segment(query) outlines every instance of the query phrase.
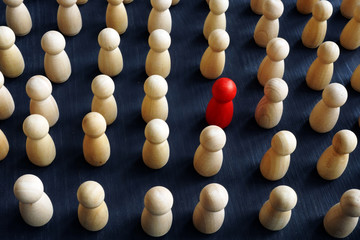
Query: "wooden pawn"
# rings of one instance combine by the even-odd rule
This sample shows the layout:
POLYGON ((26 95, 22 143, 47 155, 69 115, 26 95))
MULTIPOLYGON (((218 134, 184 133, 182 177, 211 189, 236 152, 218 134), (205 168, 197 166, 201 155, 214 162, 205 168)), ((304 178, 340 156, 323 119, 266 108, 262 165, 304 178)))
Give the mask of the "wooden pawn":
POLYGON ((263 4, 265 0, 250 0, 250 7, 251 9, 255 14, 262 15, 263 11, 262 9, 263 5, 263 4))
POLYGON ((6 22, 8 26, 12 29, 17 36, 24 36, 28 34, 31 30, 32 26, 32 21, 31 16, 27 8, 23 2, 23 0, 3 0, 3 2, 7 5, 6 10, 6 22))
POLYGON ((9 144, 7 139, 6 136, 0 128, 0 161, 4 160, 8 154, 9 150, 9 144))
POLYGON ((176 5, 181 1, 179 0, 172 0, 172 5, 171 3, 172 6, 176 5))
POLYGON ((124 4, 129 4, 130 3, 134 1, 132 0, 123 0, 124 4))
POLYGON ((355 7, 354 11, 353 16, 351 19, 345 26, 341 33, 340 38, 340 44, 345 48, 348 50, 353 50, 357 49, 360 45, 360 4, 355 7))
POLYGON ((58 27, 60 31, 63 34, 67 36, 73 36, 77 35, 80 31, 82 27, 82 17, 79 9, 76 3, 78 1, 76 0, 57 0, 57 1, 59 5, 57 13, 57 19, 58 27))
POLYGON ((76 4, 79 5, 83 5, 87 3, 89 1, 87 0, 77 0, 76 4))
POLYGON ((209 5, 210 11, 205 20, 203 28, 203 34, 206 40, 207 39, 208 39, 210 34, 213 30, 220 29, 226 30, 226 17, 225 13, 227 10, 229 6, 229 1, 227 0, 210 0, 209 5))
POLYGON ((351 78, 350 82, 352 87, 355 91, 360 92, 360 63, 354 71, 351 78))
POLYGON ((359 3, 360 5, 360 1, 358 0, 342 0, 340 7, 340 11, 342 15, 343 16, 348 19, 351 19, 353 16, 354 10, 359 3))
POLYGON ((320 0, 297 0, 296 5, 297 10, 302 14, 308 14, 312 13, 312 12, 314 5, 320 0))
POLYGON ((7 119, 12 116, 13 113, 15 109, 15 104, 11 94, 8 90, 4 85, 4 77, 2 73, 0 71, 0 120, 4 120, 7 119))
POLYGON ((152 7, 153 7, 149 15, 148 20, 148 32, 151 34, 154 30, 158 29, 162 29, 169 33, 170 34, 171 33, 172 25, 172 18, 169 9, 172 3, 172 0, 150 0, 152 7))
POLYGON ((108 4, 106 12, 106 25, 108 28, 112 28, 116 30, 119 34, 123 34, 127 30, 128 24, 128 17, 126 9, 124 5, 123 0, 107 0, 108 4))

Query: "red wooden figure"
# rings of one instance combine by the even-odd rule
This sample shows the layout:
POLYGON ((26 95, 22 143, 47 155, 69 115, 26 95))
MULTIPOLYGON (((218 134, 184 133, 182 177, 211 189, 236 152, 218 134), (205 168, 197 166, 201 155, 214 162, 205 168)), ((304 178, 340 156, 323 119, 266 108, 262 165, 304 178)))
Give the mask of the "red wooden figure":
POLYGON ((235 83, 231 79, 227 78, 220 78, 213 84, 212 91, 213 97, 208 104, 206 111, 206 120, 209 125, 216 125, 222 128, 227 127, 231 123, 233 115, 233 104, 232 100, 233 100, 236 94, 237 89, 235 83))

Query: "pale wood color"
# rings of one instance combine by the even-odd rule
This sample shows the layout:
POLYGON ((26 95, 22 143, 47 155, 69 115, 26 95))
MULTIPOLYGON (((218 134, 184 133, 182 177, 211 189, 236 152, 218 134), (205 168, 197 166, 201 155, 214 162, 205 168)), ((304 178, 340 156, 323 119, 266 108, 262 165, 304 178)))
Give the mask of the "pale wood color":
POLYGON ((109 159, 111 150, 109 141, 105 133, 106 129, 106 121, 100 113, 96 112, 91 112, 86 114, 82 122, 82 127, 85 134, 83 141, 83 152, 85 160, 91 165, 97 167, 104 165, 109 159))
POLYGON ((264 96, 259 102, 256 108, 255 113, 255 119, 258 125, 263 128, 268 129, 272 128, 278 125, 281 119, 283 111, 283 101, 287 97, 288 91, 288 87, 285 81, 279 78, 272 78, 265 84, 264 91, 264 96))
POLYGON ((155 75, 159 75, 165 78, 169 75, 171 68, 171 60, 170 55, 168 50, 171 44, 171 38, 168 32, 162 29, 157 29, 150 33, 149 37, 148 42, 150 49, 147 55, 145 65, 145 69, 148 76, 155 75))
POLYGON ((116 30, 119 34, 124 34, 128 26, 128 17, 126 9, 124 5, 123 0, 107 0, 108 4, 106 12, 106 25, 108 28, 112 28, 116 30))
POLYGON ((169 145, 167 139, 169 135, 169 128, 167 124, 164 120, 158 119, 154 119, 149 121, 146 126, 144 131, 146 140, 143 146, 142 153, 142 157, 144 162, 147 167, 154 169, 159 169, 163 167, 168 161, 170 153, 169 145))
POLYGON ((170 229, 173 221, 173 217, 171 209, 173 205, 173 197, 171 193, 167 188, 160 186, 156 186, 148 190, 144 198, 144 208, 141 217, 141 225, 144 232, 153 237, 159 237, 165 235, 170 229))
POLYGON ((70 60, 67 54, 64 49, 65 49, 66 44, 64 36, 58 31, 51 30, 51 31, 46 32, 43 36, 41 40, 41 46, 45 53, 44 60, 44 67, 46 75, 52 82, 57 83, 62 83, 68 80, 72 72, 70 60))
POLYGON ((216 183, 212 183, 205 186, 200 193, 200 197, 199 201, 194 210, 193 215, 193 223, 196 229, 201 232, 205 234, 211 234, 217 232, 221 227, 224 221, 225 215, 225 208, 228 202, 229 198, 227 190, 221 185, 216 183))
POLYGON ((340 38, 340 44, 345 48, 349 50, 353 50, 357 49, 360 45, 360 5, 357 5, 357 6, 354 11, 354 15, 351 19, 345 26, 341 33, 340 38))
POLYGON ((351 234, 356 227, 359 219, 360 213, 360 189, 350 189, 343 194, 341 198, 339 203, 335 204, 327 213, 324 218, 323 223, 325 229, 327 233, 333 237, 338 238, 344 238, 351 234))
POLYGON ((202 56, 200 64, 200 69, 201 73, 205 78, 210 79, 215 79, 219 77, 222 73, 224 69, 226 60, 225 55, 225 51, 228 47, 230 43, 230 38, 228 34, 225 30, 220 29, 216 29, 209 35, 208 42, 209 46, 206 50, 202 56))
POLYGON ((4 160, 6 157, 9 151, 9 144, 7 139, 6 136, 0 128, 0 161, 4 160))
POLYGON ((28 34, 31 30, 32 26, 32 20, 29 12, 27 8, 23 2, 23 0, 3 0, 3 2, 7 5, 6 10, 6 23, 14 32, 17 36, 24 36, 28 34))
POLYGON ((289 131, 283 130, 276 133, 273 137, 271 143, 271 147, 264 155, 261 161, 260 166, 260 171, 264 178, 271 181, 275 181, 279 180, 284 177, 287 172, 289 168, 290 162, 290 156, 295 150, 297 145, 297 141, 295 136, 289 131))
POLYGON ((22 55, 19 49, 15 44, 15 35, 12 29, 6 26, 0 26, 0 70, 3 74, 5 76, 9 78, 15 78, 19 76, 23 73, 25 66, 24 60, 22 55))
POLYGON ((115 90, 115 85, 113 80, 109 76, 105 75, 97 75, 93 80, 91 85, 91 89, 94 95, 92 100, 91 111, 94 112, 99 112, 105 118, 107 126, 111 124, 116 120, 117 116, 117 104, 115 99, 113 95, 115 90))
POLYGON ((26 152, 29 159, 32 163, 38 166, 43 167, 50 165, 56 157, 56 149, 53 140, 49 134, 48 135, 49 129, 49 124, 46 118, 41 115, 37 114, 32 114, 26 118, 23 123, 23 133, 27 136, 26 145, 26 152))
POLYGON ((57 22, 59 30, 65 35, 68 36, 73 36, 77 35, 80 31, 82 27, 82 17, 79 9, 76 3, 78 1, 76 0, 57 0, 57 1, 59 5, 57 13, 57 22))
POLYGON ((316 104, 311 113, 309 118, 309 122, 312 129, 317 132, 321 133, 325 133, 331 131, 336 124, 340 114, 340 107, 345 104, 347 99, 348 95, 346 88, 342 85, 338 83, 332 83, 325 87, 322 93, 322 99, 316 104))
POLYGON ((333 75, 334 67, 334 63, 338 58, 340 54, 340 50, 337 44, 331 41, 323 42, 319 47, 317 51, 317 57, 311 65, 308 70, 306 76, 306 82, 308 87, 314 90, 323 90, 326 86, 330 84, 333 75))
POLYGON ((15 104, 11 94, 8 90, 4 85, 4 77, 2 73, 0 71, 0 120, 4 120, 7 119, 12 116, 13 113, 15 109, 15 104))
POLYGON ((296 7, 299 13, 300 12, 302 14, 308 14, 312 13, 313 8, 316 3, 320 1, 318 0, 297 0, 296 7))
POLYGON ((197 149, 194 156, 193 163, 195 169, 201 176, 208 177, 216 175, 220 170, 222 165, 223 159, 223 152, 222 150, 225 145, 226 141, 226 135, 222 128, 214 125, 211 125, 205 128, 204 128, 200 135, 200 144, 197 149))
POLYGON ((297 195, 295 191, 290 187, 284 185, 280 185, 272 190, 270 194, 269 200, 265 202, 260 211, 259 216, 260 223, 266 228, 272 231, 278 231, 283 229, 288 223, 291 217, 292 209, 296 206, 297 202, 297 195))
POLYGON ((317 48, 324 40, 326 34, 327 28, 327 21, 331 16, 333 12, 333 7, 331 3, 325 0, 317 2, 314 6, 312 10, 312 16, 305 26, 303 30, 301 38, 304 45, 309 48, 317 48))
POLYGON ((278 37, 279 29, 279 19, 283 13, 284 9, 284 5, 283 5, 282 1, 276 0, 266 0, 263 4, 263 16, 259 20, 256 25, 254 32, 254 39, 257 45, 265 48, 271 39, 278 37))
POLYGON ((82 5, 87 3, 89 1, 87 0, 77 0, 76 4, 78 5, 82 5))
POLYGON ((172 18, 169 9, 172 3, 172 0, 151 0, 152 9, 149 15, 148 20, 148 32, 151 34, 154 30, 158 29, 162 29, 166 31, 170 34, 171 33, 172 25, 172 18))
POLYGON ((53 215, 53 206, 50 199, 44 191, 44 187, 42 182, 37 176, 30 174, 25 174, 18 178, 15 183, 13 190, 15 196, 19 201, 19 207, 20 213, 24 221, 29 225, 35 227, 39 227, 44 225, 48 223, 51 219, 53 215))
POLYGON ((141 108, 141 114, 143 119, 147 124, 151 120, 157 118, 166 121, 168 114, 168 103, 166 98, 166 94, 168 90, 168 86, 167 82, 164 78, 159 75, 152 75, 145 80, 144 87, 145 97, 144 97, 141 108))
POLYGON ((226 17, 225 13, 227 10, 229 6, 229 1, 227 0, 210 0, 209 5, 210 11, 205 20, 203 28, 203 34, 206 40, 207 39, 208 39, 211 32, 217 29, 221 29, 226 30, 226 17))
POLYGON ((276 78, 283 78, 284 73, 285 69, 285 65, 284 60, 288 55, 290 51, 290 47, 288 43, 285 39, 281 38, 275 38, 270 41, 266 47, 267 56, 265 56, 260 65, 258 69, 257 77, 260 84, 264 86, 269 79, 276 78))
POLYGON ((27 81, 26 86, 26 92, 30 99, 30 114, 39 114, 45 117, 48 122, 50 127, 55 125, 59 118, 59 113, 58 106, 53 96, 51 95, 52 91, 52 85, 49 79, 41 75, 37 75, 32 77, 27 81))
POLYGON ((353 16, 354 10, 359 3, 360 5, 360 0, 342 0, 342 2, 340 6, 340 10, 342 15, 346 18, 351 19, 353 16))
POLYGON ((123 58, 121 52, 119 48, 120 41, 120 37, 117 31, 111 28, 105 28, 99 33, 98 38, 98 42, 100 46, 100 49, 98 57, 98 65, 100 72, 109 76, 113 77, 119 74, 123 69, 123 58))
POLYGON ((123 0, 124 5, 125 4, 128 4, 134 1, 132 0, 123 0))
POLYGON ((263 3, 267 0, 250 0, 250 5, 251 9, 255 14, 262 15, 263 13, 263 3))
POLYGON ((172 6, 176 5, 181 1, 179 0, 172 0, 172 5, 171 3, 172 6))
POLYGON ((86 181, 80 185, 77 191, 77 198, 79 202, 78 211, 78 218, 80 223, 83 227, 89 231, 98 231, 104 228, 108 222, 109 214, 107 206, 104 200, 105 198, 105 193, 103 187, 98 183, 94 181, 86 181))
POLYGON ((338 178, 342 175, 345 170, 347 166, 350 153, 354 151, 357 145, 357 137, 352 131, 348 130, 341 130, 335 134, 332 141, 332 145, 327 148, 322 154, 319 159, 317 163, 317 170, 320 176, 324 179, 329 180, 333 180, 338 178))
POLYGON ((360 92, 360 63, 354 71, 352 75, 351 80, 350 79, 351 85, 352 87, 355 91, 360 92))

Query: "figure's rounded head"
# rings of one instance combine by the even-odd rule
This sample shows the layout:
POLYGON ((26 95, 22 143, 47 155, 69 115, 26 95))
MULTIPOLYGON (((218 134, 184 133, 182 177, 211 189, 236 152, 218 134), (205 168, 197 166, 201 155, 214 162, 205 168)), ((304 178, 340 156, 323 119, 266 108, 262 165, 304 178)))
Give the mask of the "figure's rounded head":
POLYGON ((149 121, 146 126, 144 131, 146 139, 152 143, 157 144, 159 144, 163 142, 168 139, 169 133, 169 128, 167 124, 164 120, 160 119, 154 119, 150 121, 149 121))
POLYGON ((144 198, 144 205, 147 210, 151 213, 155 215, 161 215, 166 213, 170 211, 173 205, 173 197, 171 193, 167 188, 160 186, 155 186, 148 190, 144 198))
POLYGON ((226 140, 226 135, 222 128, 219 127, 214 125, 207 126, 209 127, 204 128, 200 135, 200 142, 203 147, 209 151, 215 152, 220 150, 225 146, 226 140))
POLYGON ((144 84, 144 91, 146 94, 148 96, 153 99, 157 99, 161 98, 165 96, 168 90, 168 86, 167 82, 162 76, 158 75, 150 75, 146 80, 144 84))
POLYGON ((98 42, 101 48, 106 49, 104 50, 110 51, 115 49, 119 46, 120 42, 120 37, 117 31, 112 28, 106 28, 102 30, 101 31, 98 36, 98 42))
POLYGON ((7 6, 15 8, 16 7, 22 4, 23 2, 23 0, 3 0, 3 1, 7 6))
POLYGON ((313 6, 312 13, 313 17, 317 20, 320 21, 324 21, 328 20, 331 16, 333 11, 333 7, 331 3, 328 1, 319 1, 313 6))
POLYGON ((36 202, 40 199, 44 192, 44 187, 42 182, 37 176, 30 174, 27 174, 23 175, 17 179, 14 185, 13 191, 16 198, 21 202, 27 204, 35 203, 36 202))
POLYGON ((285 130, 284 130, 276 133, 273 137, 271 142, 271 146, 274 150, 277 153, 284 156, 292 154, 295 150, 297 145, 297 141, 295 136, 294 135, 294 134, 289 131, 285 130))
POLYGON ((115 85, 113 80, 109 76, 102 74, 97 76, 93 79, 91 86, 92 91, 94 95, 100 98, 107 98, 111 96, 114 93, 115 89, 115 85))
POLYGON ((221 29, 214 29, 210 34, 208 39, 208 43, 212 50, 219 52, 224 51, 227 49, 230 43, 230 38, 228 34, 225 30, 221 29))
POLYGON ((346 88, 342 85, 338 83, 332 83, 325 87, 325 88, 322 93, 322 97, 325 104, 330 107, 334 108, 343 106, 347 100, 348 96, 348 94, 346 88))
POLYGON ((14 45, 16 37, 15 38, 15 34, 12 29, 6 26, 0 26, 0 49, 3 50, 7 49, 14 45))
POLYGON ((218 15, 222 14, 226 12, 229 6, 229 1, 227 0, 211 0, 209 3, 209 7, 211 12, 217 15, 218 15))
POLYGON ((355 217, 359 217, 360 215, 360 190, 358 189, 350 189, 343 194, 340 200, 340 205, 344 213, 348 216, 355 217))
POLYGON ((26 84, 26 92, 29 97, 30 98, 34 100, 39 101, 44 100, 50 96, 52 92, 52 85, 49 79, 44 76, 40 75, 35 75, 28 80, 26 84))
POLYGON ((323 62, 329 64, 335 62, 338 58, 340 54, 340 50, 338 46, 335 42, 330 41, 326 41, 320 45, 317 51, 317 55, 321 60, 323 62))
POLYGON ((272 102, 278 102, 282 101, 287 97, 288 93, 288 86, 286 82, 282 79, 278 78, 273 78, 269 80, 268 80, 265 85, 264 88, 264 95, 272 102))
POLYGON ((266 47, 266 52, 268 57, 273 61, 280 61, 285 59, 288 55, 290 51, 290 47, 288 43, 285 39, 281 38, 273 38, 273 39, 269 41, 266 47))
POLYGON ((280 185, 272 190, 270 194, 269 200, 272 207, 279 211, 283 211, 283 212, 291 210, 296 206, 297 202, 297 195, 295 191, 291 188, 287 186, 283 185, 280 185))
POLYGON ((151 3, 152 7, 158 11, 164 11, 170 8, 171 4, 172 4, 172 0, 151 0, 151 3))
POLYGON ((207 210, 209 211, 216 212, 221 210, 225 208, 227 204, 229 199, 227 190, 221 185, 216 183, 212 183, 205 186, 200 193, 200 202, 203 207, 207 210))
POLYGON ((49 131, 49 124, 46 118, 41 115, 37 114, 32 114, 26 118, 23 123, 23 131, 26 136, 32 139, 37 140, 44 138, 48 133, 49 131))
POLYGON ((99 137, 103 134, 105 133, 107 124, 106 125, 106 121, 104 118, 100 113, 96 112, 91 112, 87 114, 86 114, 82 122, 82 127, 85 134, 91 137, 95 137, 93 138, 99 137))
POLYGON ((95 208, 101 205, 103 202, 105 198, 105 193, 103 187, 98 183, 94 181, 86 181, 80 185, 77 191, 77 198, 80 204, 84 206, 86 208, 95 208))
POLYGON ((171 38, 168 32, 162 29, 157 29, 153 31, 152 31, 149 37, 148 42, 149 45, 151 49, 157 52, 162 52, 168 50, 171 44, 171 38))
POLYGON ((43 36, 41 40, 41 46, 42 48, 45 52, 53 55, 58 54, 64 50, 66 45, 65 39, 61 33, 57 31, 53 30, 46 32, 43 36))
POLYGON ((352 131, 344 129, 337 132, 334 136, 332 142, 332 144, 336 152, 337 152, 340 154, 348 154, 354 151, 357 145, 357 138, 355 134, 352 131))
POLYGON ((264 1, 262 10, 263 14, 267 19, 274 20, 280 18, 283 13, 284 9, 284 5, 283 5, 282 1, 276 0, 266 0, 268 1, 264 1))
POLYGON ((237 89, 235 84, 231 79, 227 78, 221 78, 217 80, 216 80, 212 88, 212 94, 215 99, 220 102, 228 102, 234 99, 236 95, 237 89))

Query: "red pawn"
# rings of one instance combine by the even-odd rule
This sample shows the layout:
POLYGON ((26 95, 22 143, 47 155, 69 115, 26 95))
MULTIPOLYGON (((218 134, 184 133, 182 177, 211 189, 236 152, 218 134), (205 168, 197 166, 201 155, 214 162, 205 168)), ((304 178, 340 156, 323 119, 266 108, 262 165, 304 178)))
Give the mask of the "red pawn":
POLYGON ((226 127, 231 123, 233 115, 233 103, 232 101, 235 97, 237 89, 235 83, 231 79, 227 78, 220 78, 213 84, 212 91, 213 97, 210 101, 207 107, 206 112, 206 120, 209 125, 216 125, 222 128, 226 127))

